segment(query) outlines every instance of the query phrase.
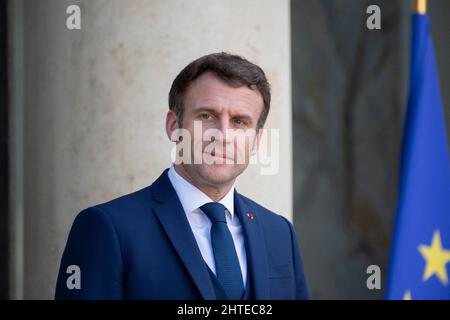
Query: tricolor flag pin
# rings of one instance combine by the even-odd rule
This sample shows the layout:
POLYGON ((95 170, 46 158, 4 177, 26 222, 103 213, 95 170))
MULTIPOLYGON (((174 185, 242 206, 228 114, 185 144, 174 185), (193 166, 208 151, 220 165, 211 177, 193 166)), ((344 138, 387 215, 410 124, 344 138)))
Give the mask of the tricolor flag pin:
POLYGON ((254 219, 254 217, 252 213, 247 213, 247 217, 250 219, 254 219))

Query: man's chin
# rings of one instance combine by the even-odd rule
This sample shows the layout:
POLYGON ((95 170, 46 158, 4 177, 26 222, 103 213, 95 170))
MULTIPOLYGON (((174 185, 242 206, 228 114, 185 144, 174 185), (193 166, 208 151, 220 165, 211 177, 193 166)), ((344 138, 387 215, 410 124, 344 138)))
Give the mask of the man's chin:
POLYGON ((223 184, 227 183, 231 181, 237 177, 235 165, 227 164, 222 164, 215 163, 211 164, 202 164, 200 170, 202 178, 212 184, 223 184))

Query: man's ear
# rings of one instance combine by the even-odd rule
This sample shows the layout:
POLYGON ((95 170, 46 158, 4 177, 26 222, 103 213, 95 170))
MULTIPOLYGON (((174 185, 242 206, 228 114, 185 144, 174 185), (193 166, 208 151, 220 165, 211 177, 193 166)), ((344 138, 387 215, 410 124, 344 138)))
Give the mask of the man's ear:
POLYGON ((178 141, 176 137, 172 137, 174 131, 179 128, 177 117, 175 113, 171 110, 169 110, 166 116, 166 132, 168 137, 170 141, 175 142, 177 142, 178 141))
POLYGON ((253 157, 258 152, 260 144, 260 142, 264 128, 260 128, 257 132, 255 136, 254 142, 252 147, 251 154, 253 157))

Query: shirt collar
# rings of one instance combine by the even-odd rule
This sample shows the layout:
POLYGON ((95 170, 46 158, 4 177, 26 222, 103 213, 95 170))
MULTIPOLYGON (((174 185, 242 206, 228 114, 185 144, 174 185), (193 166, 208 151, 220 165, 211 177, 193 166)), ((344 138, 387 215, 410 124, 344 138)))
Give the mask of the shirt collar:
MULTIPOLYGON (((190 213, 197 209, 203 205, 209 202, 214 202, 211 198, 180 175, 176 170, 173 163, 168 172, 168 176, 170 181, 176 192, 186 214, 190 213)), ((231 215, 231 219, 233 219, 234 213, 234 184, 225 196, 218 202, 224 205, 231 215)))

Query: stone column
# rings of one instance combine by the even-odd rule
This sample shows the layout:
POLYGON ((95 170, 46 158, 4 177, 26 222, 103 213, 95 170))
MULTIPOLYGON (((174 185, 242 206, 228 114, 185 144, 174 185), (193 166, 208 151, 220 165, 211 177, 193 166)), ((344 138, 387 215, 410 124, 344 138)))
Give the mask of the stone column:
POLYGON ((170 155, 171 145, 166 136, 164 126, 168 92, 172 81, 181 68, 197 57, 211 52, 224 51, 240 54, 260 65, 266 72, 272 84, 273 93, 272 110, 268 119, 268 127, 280 129, 280 166, 278 174, 261 177, 258 167, 251 167, 238 182, 238 190, 271 209, 292 219, 292 177, 290 57, 290 14, 289 1, 255 1, 247 0, 213 1, 191 0, 187 1, 59 0, 24 0, 24 141, 24 194, 23 297, 29 299, 53 298, 60 258, 74 217, 80 210, 147 186, 171 163, 170 155), (66 7, 74 4, 79 5, 81 12, 81 30, 67 30, 66 25, 66 7))

